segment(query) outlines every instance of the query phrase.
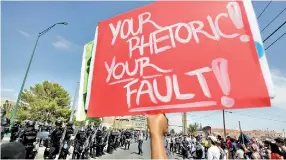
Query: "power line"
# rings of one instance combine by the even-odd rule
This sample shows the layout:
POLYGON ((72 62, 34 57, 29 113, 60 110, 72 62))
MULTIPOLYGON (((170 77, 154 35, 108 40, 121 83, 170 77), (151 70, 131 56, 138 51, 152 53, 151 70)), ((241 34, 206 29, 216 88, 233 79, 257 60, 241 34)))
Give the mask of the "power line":
POLYGON ((266 120, 264 119, 269 120, 280 122, 286 123, 286 121, 284 121, 273 119, 268 118, 264 117, 253 116, 253 115, 239 113, 231 111, 232 112, 228 111, 225 112, 229 113, 233 113, 242 115, 247 116, 254 118, 258 118, 266 120))
POLYGON ((257 18, 258 20, 264 12, 265 12, 268 7, 272 2, 272 0, 271 0, 263 10, 257 18))
POLYGON ((284 25, 286 24, 286 21, 283 22, 285 23, 283 23, 275 30, 265 39, 262 41, 265 42, 266 41, 274 34, 284 25))
MULTIPOLYGON (((215 114, 218 114, 220 112, 216 111, 214 113, 208 114, 204 116, 199 117, 194 119, 188 120, 187 121, 197 120, 198 119, 205 118, 211 116, 215 114)), ((183 127, 180 125, 169 124, 169 126, 172 126, 183 127)))
MULTIPOLYGON (((273 116, 278 117, 284 117, 282 118, 286 117, 284 115, 274 114, 264 113, 255 111, 255 112, 250 111, 246 111, 249 112, 252 114, 257 114, 264 115, 271 116, 275 117, 273 116)), ((242 111, 236 111, 236 113, 241 113, 241 112, 242 111)), ((244 113, 246 112, 242 112, 243 113, 244 113)))
POLYGON ((272 43, 264 50, 266 50, 272 46, 274 44, 286 34, 286 32, 279 37, 272 43))
POLYGON ((286 10, 286 6, 280 13, 267 24, 261 31, 262 32, 275 20, 286 10))
POLYGON ((195 120, 208 117, 214 115, 214 114, 218 114, 220 112, 217 111, 215 112, 210 114, 200 117, 193 119, 187 121, 195 120))

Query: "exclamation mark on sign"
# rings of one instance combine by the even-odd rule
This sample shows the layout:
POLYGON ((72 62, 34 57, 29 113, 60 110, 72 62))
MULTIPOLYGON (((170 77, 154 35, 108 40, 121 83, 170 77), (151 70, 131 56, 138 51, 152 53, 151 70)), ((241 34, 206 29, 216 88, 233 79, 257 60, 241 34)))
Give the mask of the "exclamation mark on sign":
POLYGON ((226 107, 233 107, 234 103, 234 100, 228 96, 230 92, 230 82, 228 72, 228 63, 226 59, 220 58, 218 58, 212 61, 212 69, 219 84, 221 89, 225 96, 222 96, 221 99, 221 104, 226 107))
MULTIPOLYGON (((236 2, 229 2, 226 7, 228 11, 229 16, 233 23, 237 29, 242 29, 244 26, 242 18, 242 16, 239 4, 236 2)), ((250 41, 250 37, 247 35, 242 35, 241 34, 240 39, 242 42, 246 42, 250 41)))

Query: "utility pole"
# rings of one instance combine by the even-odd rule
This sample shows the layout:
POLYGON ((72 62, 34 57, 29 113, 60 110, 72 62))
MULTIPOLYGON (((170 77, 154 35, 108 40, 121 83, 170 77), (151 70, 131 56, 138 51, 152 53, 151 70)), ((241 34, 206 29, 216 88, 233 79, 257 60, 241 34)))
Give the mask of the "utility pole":
MULTIPOLYGON (((240 135, 242 133, 241 124, 239 120, 239 125, 240 135)), ((242 143, 245 144, 244 141, 244 137, 242 137, 242 143)))
POLYGON ((226 139, 226 133, 225 120, 225 110, 223 110, 223 120, 224 134, 224 139, 226 139))
POLYGON ((182 118, 183 130, 183 134, 187 134, 187 112, 185 112, 182 114, 182 118))
POLYGON ((113 127, 114 130, 116 126, 116 124, 115 126, 116 118, 118 117, 114 116, 113 127))

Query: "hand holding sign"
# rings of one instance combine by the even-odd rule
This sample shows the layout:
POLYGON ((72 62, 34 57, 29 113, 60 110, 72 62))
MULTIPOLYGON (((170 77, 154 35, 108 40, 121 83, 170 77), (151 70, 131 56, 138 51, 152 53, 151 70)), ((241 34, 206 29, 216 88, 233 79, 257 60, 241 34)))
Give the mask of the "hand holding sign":
POLYGON ((177 112, 234 108, 259 107, 270 105, 269 97, 261 71, 250 28, 242 2, 196 2, 159 2, 134 10, 99 23, 96 52, 90 101, 88 113, 88 117, 116 116, 141 114, 152 111, 177 112))

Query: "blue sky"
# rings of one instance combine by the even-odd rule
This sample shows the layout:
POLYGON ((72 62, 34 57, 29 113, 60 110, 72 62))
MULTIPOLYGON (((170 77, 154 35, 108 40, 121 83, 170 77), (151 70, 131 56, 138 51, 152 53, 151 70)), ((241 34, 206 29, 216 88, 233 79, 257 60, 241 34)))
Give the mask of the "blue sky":
MULTIPOLYGON (((38 32, 57 22, 65 21, 70 24, 66 26, 58 26, 54 28, 40 39, 27 81, 25 86, 28 87, 37 83, 47 80, 59 83, 73 96, 75 91, 77 81, 80 79, 80 71, 83 45, 94 38, 94 33, 97 22, 152 2, 49 2, 6 2, 2 2, 1 39, 2 37, 1 64, 1 99, 15 100, 21 84, 38 32)), ((285 52, 286 36, 285 36, 266 51, 267 56, 272 73, 274 83, 276 88, 277 96, 273 101, 271 108, 260 109, 238 110, 226 114, 227 124, 227 128, 238 128, 238 121, 241 121, 243 129, 266 129, 266 128, 282 131, 283 127, 286 131, 286 99, 282 96, 286 94, 286 66, 285 62, 286 56, 285 52), (272 121, 264 118, 273 119, 285 122, 272 121), (252 113, 253 117, 245 116, 252 113)), ((211 125, 215 127, 222 127, 222 116, 221 111, 212 111, 210 112, 196 112, 188 114, 190 122, 198 122, 204 125, 211 125)), ((259 24, 261 29, 277 15, 282 10, 286 7, 286 2, 280 2, 274 1, 267 9, 259 19, 259 24)), ((286 20, 286 11, 261 33, 264 39, 281 24, 286 20)), ((269 45, 281 35, 286 32, 286 26, 284 26, 264 44, 267 47, 269 45)), ((256 14, 260 14, 268 2, 257 2, 253 2, 256 14)), ((181 124, 180 114, 173 114, 169 116, 173 124, 181 124)))

